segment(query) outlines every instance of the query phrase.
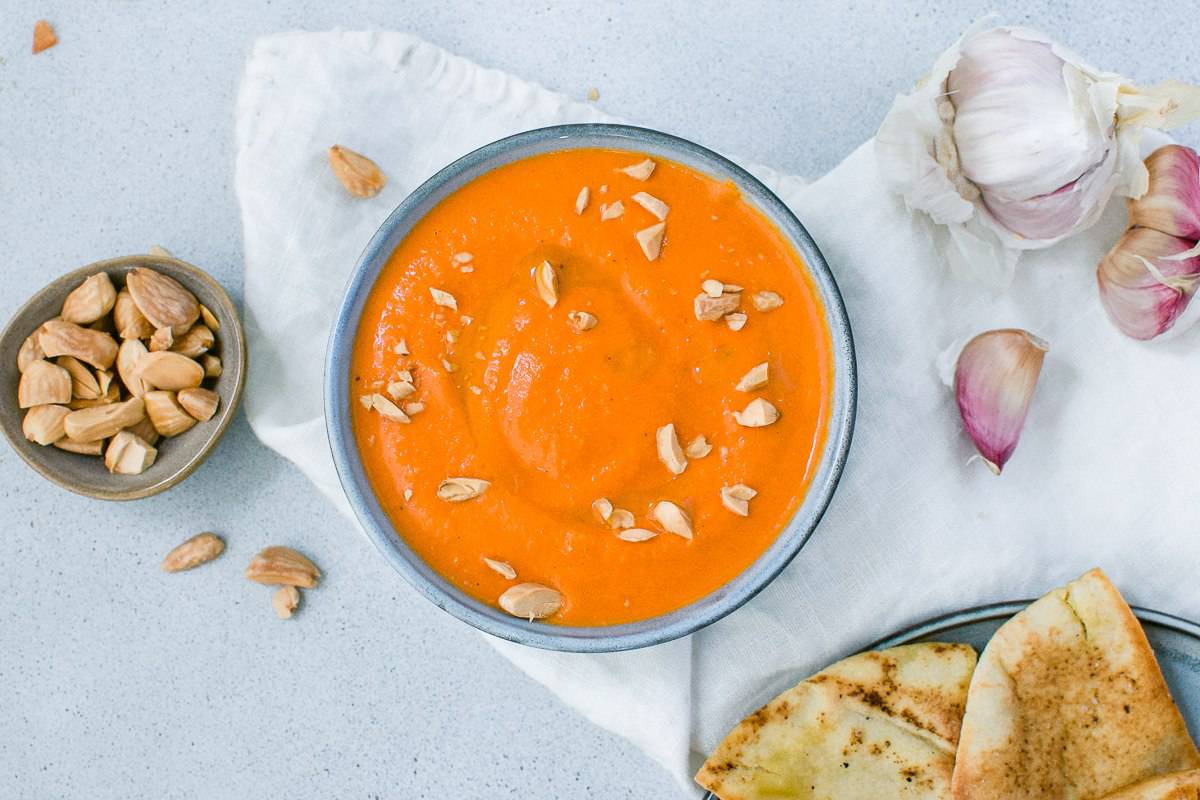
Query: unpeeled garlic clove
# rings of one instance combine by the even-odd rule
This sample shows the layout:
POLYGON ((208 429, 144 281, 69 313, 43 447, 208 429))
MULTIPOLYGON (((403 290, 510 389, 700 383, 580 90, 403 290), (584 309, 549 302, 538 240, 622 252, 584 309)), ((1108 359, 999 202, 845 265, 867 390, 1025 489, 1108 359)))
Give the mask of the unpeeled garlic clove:
POLYGON ((954 378, 954 391, 964 427, 985 463, 995 474, 999 474, 1017 446, 1048 346, 1045 341, 1024 330, 1000 329, 982 333, 970 340, 958 356, 954 378))
POLYGON ((1148 190, 1141 197, 1129 202, 1129 225, 1150 228, 1169 235, 1194 240, 1200 240, 1200 158, 1194 150, 1178 145, 1167 145, 1154 151, 1144 162, 1148 173, 1148 190))
POLYGON ((1101 301, 1110 319, 1119 330, 1135 339, 1148 340, 1161 335, 1175 327, 1186 310, 1200 284, 1200 254, 1193 252, 1192 242, 1151 228, 1129 228, 1096 269, 1101 301))

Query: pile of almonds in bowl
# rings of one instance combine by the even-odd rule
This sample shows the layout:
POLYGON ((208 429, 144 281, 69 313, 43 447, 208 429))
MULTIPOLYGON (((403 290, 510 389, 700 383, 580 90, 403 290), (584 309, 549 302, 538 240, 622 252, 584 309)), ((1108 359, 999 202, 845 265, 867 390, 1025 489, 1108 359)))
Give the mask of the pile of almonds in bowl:
POLYGON ((60 276, 33 294, 11 317, 0 334, 0 390, 19 401, 0 405, 0 430, 18 455, 41 476, 67 490, 96 499, 125 501, 152 496, 181 482, 206 460, 231 422, 243 391, 246 366, 245 340, 237 310, 226 291, 207 273, 155 246, 150 252, 102 260, 60 276))

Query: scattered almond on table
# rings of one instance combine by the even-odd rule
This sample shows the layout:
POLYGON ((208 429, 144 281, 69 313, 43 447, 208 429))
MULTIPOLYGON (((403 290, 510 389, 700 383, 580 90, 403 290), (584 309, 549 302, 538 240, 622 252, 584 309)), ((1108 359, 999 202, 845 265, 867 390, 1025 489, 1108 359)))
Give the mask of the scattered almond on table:
POLYGON ((261 551, 252 559, 245 572, 245 577, 251 581, 279 587, 272 597, 272 607, 279 618, 286 619, 291 617, 301 602, 301 588, 310 589, 316 588, 322 575, 314 563, 302 554, 291 548, 280 546, 272 546, 261 551))
POLYGON ((218 536, 211 532, 203 532, 192 537, 169 552, 162 562, 161 569, 167 572, 178 572, 192 569, 217 558, 224 550, 224 541, 218 536))
POLYGON ((364 198, 374 197, 383 189, 387 182, 387 178, 376 164, 367 157, 340 145, 333 145, 328 152, 328 159, 332 171, 348 192, 357 197, 364 198))
POLYGON ((109 274, 101 272, 87 278, 66 296, 59 316, 44 323, 28 337, 18 352, 18 407, 27 409, 22 430, 29 441, 79 454, 101 456, 111 474, 140 475, 156 462, 158 437, 173 437, 214 416, 221 400, 217 392, 201 387, 205 380, 221 375, 221 360, 210 352, 216 345, 217 318, 187 289, 172 278, 149 267, 137 267, 125 275, 125 286, 118 288, 109 274))

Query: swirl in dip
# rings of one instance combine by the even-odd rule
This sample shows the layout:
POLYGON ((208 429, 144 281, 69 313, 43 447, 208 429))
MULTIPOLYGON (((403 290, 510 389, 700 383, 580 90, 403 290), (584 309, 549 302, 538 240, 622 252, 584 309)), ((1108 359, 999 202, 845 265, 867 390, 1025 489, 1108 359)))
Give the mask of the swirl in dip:
POLYGON ((576 149, 534 156, 496 169, 472 181, 434 207, 397 247, 373 288, 356 335, 351 375, 353 429, 369 481, 400 536, 441 575, 467 594, 516 614, 565 625, 602 626, 641 620, 678 609, 721 587, 748 567, 783 530, 808 488, 827 429, 833 380, 831 342, 816 287, 786 238, 732 186, 671 161, 616 150, 576 149))

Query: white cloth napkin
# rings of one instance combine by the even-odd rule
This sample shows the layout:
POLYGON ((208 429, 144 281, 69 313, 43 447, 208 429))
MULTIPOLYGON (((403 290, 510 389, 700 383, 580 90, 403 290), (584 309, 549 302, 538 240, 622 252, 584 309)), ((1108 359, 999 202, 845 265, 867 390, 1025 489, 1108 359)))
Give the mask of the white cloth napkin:
MULTIPOLYGON (((754 171, 792 207, 824 251, 845 296, 859 352, 860 399, 855 440, 841 487, 817 533, 788 570, 746 607, 692 637, 643 651, 608 655, 558 655, 491 640, 502 654, 595 722, 630 738, 686 785, 702 757, 744 713, 801 677, 907 624, 944 612, 999 600, 1036 596, 1097 564, 1105 568, 1133 603, 1200 618, 1200 586, 1194 578, 1200 539, 1194 517, 1200 438, 1195 405, 1200 395, 1196 334, 1148 346, 1123 338, 1105 319, 1096 296, 1094 266, 1125 224, 1118 202, 1090 232, 1022 259, 1015 285, 999 295, 951 278, 933 240, 940 234, 882 188, 869 142, 813 184, 756 167, 754 171), (946 346, 990 327, 1027 327, 1051 345, 1021 446, 1001 478, 968 461, 973 451, 934 364, 946 346)), ((513 132, 558 123, 609 119, 597 110, 500 72, 481 67, 403 33, 287 33, 258 40, 247 64, 238 102, 236 187, 244 223, 246 315, 252 366, 245 404, 252 427, 263 442, 296 463, 324 493, 349 514, 328 453, 322 410, 322 370, 327 334, 349 271, 376 227, 407 193, 442 166, 479 145, 513 132), (391 179, 379 197, 366 201, 348 197, 327 169, 325 151, 334 142, 371 155, 391 179)))

